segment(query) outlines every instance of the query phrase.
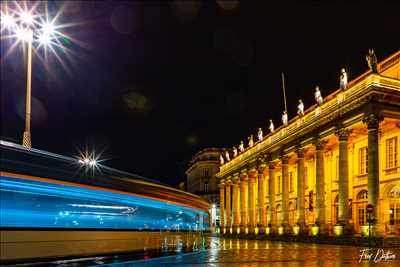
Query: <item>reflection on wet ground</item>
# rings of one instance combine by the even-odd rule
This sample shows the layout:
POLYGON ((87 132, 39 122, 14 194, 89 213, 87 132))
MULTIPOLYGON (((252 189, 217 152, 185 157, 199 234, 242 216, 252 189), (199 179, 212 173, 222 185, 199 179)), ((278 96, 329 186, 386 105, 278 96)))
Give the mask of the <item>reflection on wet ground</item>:
POLYGON ((381 250, 373 249, 370 251, 364 251, 364 259, 371 253, 371 259, 359 261, 362 248, 358 247, 340 246, 326 245, 303 243, 289 243, 259 240, 222 239, 215 237, 208 237, 198 251, 189 253, 145 260, 122 262, 107 265, 115 267, 142 266, 146 267, 151 266, 275 266, 300 266, 311 267, 316 266, 320 267, 339 266, 400 266, 400 248, 394 248, 381 250))

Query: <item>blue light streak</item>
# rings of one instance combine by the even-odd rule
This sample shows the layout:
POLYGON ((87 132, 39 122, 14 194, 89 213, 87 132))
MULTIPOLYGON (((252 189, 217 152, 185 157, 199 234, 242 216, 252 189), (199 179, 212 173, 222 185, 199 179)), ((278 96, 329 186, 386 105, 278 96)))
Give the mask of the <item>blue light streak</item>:
POLYGON ((201 210, 184 206, 138 196, 134 196, 116 192, 112 192, 70 185, 23 179, 1 175, 0 180, 0 227, 33 228, 63 228, 145 230, 208 230, 208 214, 201 210))

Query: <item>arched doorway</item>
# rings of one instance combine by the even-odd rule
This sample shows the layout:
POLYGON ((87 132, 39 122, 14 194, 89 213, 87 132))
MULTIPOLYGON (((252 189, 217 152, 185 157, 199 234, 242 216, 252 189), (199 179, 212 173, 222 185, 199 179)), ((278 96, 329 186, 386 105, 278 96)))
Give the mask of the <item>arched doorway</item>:
POLYGON ((332 221, 333 225, 337 224, 338 220, 338 213, 339 209, 338 202, 338 195, 336 195, 336 197, 334 199, 332 207, 332 221))
POLYGON ((279 226, 282 222, 282 213, 281 206, 279 203, 276 207, 276 213, 277 223, 279 226))
POLYGON ((356 200, 354 204, 356 214, 355 223, 355 231, 359 233, 361 230, 361 226, 367 224, 367 218, 366 207, 368 203, 368 194, 367 190, 362 190, 356 195, 356 200))
POLYGON ((293 201, 289 202, 289 225, 293 226, 295 222, 294 223, 295 217, 295 208, 293 202, 291 202, 293 201))
POLYGON ((388 207, 389 208, 383 212, 388 213, 388 217, 387 228, 389 234, 400 234, 400 185, 394 185, 388 192, 387 197, 388 207))

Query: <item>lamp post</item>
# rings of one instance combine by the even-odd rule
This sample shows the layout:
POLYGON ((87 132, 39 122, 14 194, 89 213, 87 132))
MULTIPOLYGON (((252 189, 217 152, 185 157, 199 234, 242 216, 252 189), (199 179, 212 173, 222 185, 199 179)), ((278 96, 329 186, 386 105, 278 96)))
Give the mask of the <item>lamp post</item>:
MULTIPOLYGON (((47 11, 44 17, 34 11, 35 7, 30 10, 29 11, 25 5, 25 8, 18 5, 16 1, 16 10, 14 11, 9 8, 6 3, 3 7, 6 9, 1 11, 1 32, 6 31, 12 34, 6 37, 16 37, 17 42, 22 42, 25 49, 25 44, 27 44, 26 79, 26 90, 25 113, 25 128, 22 140, 22 145, 29 148, 32 146, 31 139, 31 98, 32 90, 31 86, 32 82, 32 58, 33 54, 39 47, 43 46, 45 50, 52 45, 61 46, 57 39, 60 36, 65 36, 55 30, 54 21, 49 21, 47 11), (37 49, 33 48, 35 44, 38 44, 37 49)), ((54 52, 53 48, 50 49, 54 52)))
POLYGON ((31 113, 31 86, 32 64, 32 45, 33 33, 31 29, 29 29, 28 32, 28 38, 27 69, 27 73, 26 94, 26 103, 25 124, 25 130, 23 134, 23 140, 22 145, 25 147, 31 148, 31 135, 30 131, 31 113))

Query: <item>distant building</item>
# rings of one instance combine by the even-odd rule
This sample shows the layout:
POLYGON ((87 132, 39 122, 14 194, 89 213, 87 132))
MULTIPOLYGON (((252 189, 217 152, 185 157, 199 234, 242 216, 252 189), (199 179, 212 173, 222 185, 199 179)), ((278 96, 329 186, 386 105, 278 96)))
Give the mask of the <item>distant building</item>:
POLYGON ((220 162, 219 158, 222 153, 225 149, 221 148, 206 148, 197 153, 192 159, 186 172, 187 178, 187 191, 193 193, 202 197, 210 202, 211 226, 214 227, 218 223, 219 217, 219 191, 215 174, 219 172, 220 162))

